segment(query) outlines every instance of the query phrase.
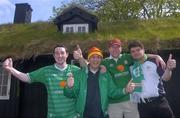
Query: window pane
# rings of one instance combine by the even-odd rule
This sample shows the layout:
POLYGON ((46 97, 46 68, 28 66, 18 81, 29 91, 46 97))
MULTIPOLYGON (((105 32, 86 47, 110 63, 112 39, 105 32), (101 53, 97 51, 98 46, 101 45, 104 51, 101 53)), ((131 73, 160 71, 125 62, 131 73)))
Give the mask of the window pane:
POLYGON ((2 85, 0 85, 0 96, 2 96, 2 85))
POLYGON ((6 96, 7 94, 7 86, 2 86, 2 96, 6 96))
POLYGON ((85 26, 82 27, 82 32, 85 32, 85 26))
POLYGON ((7 71, 3 69, 3 73, 2 80, 3 83, 1 84, 6 85, 8 84, 8 72, 7 71))
POLYGON ((69 32, 69 27, 66 27, 66 32, 69 32))
POLYGON ((70 27, 70 32, 74 32, 73 27, 70 27))
POLYGON ((7 90, 9 90, 10 86, 10 81, 9 77, 12 77, 10 76, 9 75, 8 71, 4 70, 2 67, 2 65, 0 65, 0 98, 3 99, 9 99, 9 94, 7 90))
POLYGON ((6 76, 8 75, 4 76, 3 81, 3 83, 1 84, 6 85, 8 84, 8 76, 6 76))
POLYGON ((78 26, 78 32, 81 32, 81 28, 82 27, 78 26))
POLYGON ((1 64, 0 67, 1 65, 0 70, 0 76, 2 74, 3 70, 1 64))
POLYGON ((0 87, 2 84, 2 79, 3 81, 2 76, 2 75, 0 75, 0 87))

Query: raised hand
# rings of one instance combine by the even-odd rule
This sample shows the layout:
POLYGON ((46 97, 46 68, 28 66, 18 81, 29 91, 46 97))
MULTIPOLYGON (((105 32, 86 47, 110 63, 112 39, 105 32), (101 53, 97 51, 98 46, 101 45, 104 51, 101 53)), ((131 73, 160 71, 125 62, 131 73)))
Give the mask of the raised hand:
POLYGON ((101 73, 105 73, 107 70, 105 66, 104 65, 100 65, 100 71, 101 73))
POLYGON ((74 78, 72 73, 68 75, 67 84, 68 88, 72 88, 74 85, 74 78))
POLYGON ((78 60, 83 57, 82 52, 79 46, 80 45, 77 45, 75 51, 74 49, 73 55, 74 59, 78 60))
POLYGON ((171 70, 175 68, 176 68, 176 60, 174 59, 172 59, 172 54, 169 54, 169 57, 167 63, 167 67, 166 65, 167 69, 171 70))
POLYGON ((7 70, 7 71, 11 71, 10 70, 13 66, 12 58, 7 58, 3 63, 3 68, 7 70))
POLYGON ((132 93, 134 90, 136 86, 135 83, 132 82, 132 78, 128 83, 125 89, 126 93, 132 93))

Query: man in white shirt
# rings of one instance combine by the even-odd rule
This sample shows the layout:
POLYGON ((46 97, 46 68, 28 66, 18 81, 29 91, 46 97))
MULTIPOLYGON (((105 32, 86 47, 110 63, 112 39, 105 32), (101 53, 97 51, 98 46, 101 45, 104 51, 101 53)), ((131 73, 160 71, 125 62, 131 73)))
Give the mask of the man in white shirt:
POLYGON ((131 67, 131 71, 132 77, 134 82, 137 83, 137 87, 131 97, 132 100, 138 102, 138 109, 140 114, 140 118, 173 118, 174 116, 172 111, 165 96, 165 92, 162 81, 167 81, 171 79, 172 71, 176 66, 176 60, 172 59, 172 55, 170 54, 167 62, 167 66, 165 70, 162 69, 161 66, 157 66, 157 65, 154 59, 150 59, 144 54, 145 52, 144 47, 142 43, 137 41, 135 41, 130 43, 128 47, 130 52, 132 56, 136 61, 131 67))

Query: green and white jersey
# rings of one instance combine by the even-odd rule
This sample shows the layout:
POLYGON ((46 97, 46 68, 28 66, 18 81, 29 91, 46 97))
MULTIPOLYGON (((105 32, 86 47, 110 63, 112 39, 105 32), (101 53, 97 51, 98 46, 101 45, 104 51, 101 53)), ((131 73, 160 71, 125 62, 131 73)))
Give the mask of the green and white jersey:
POLYGON ((36 82, 40 82, 44 84, 46 86, 48 94, 48 118, 72 118, 76 115, 75 104, 75 99, 72 99, 64 96, 63 92, 63 88, 64 88, 66 84, 66 80, 69 74, 73 73, 79 69, 78 67, 71 65, 67 65, 67 67, 66 69, 62 71, 54 64, 54 65, 47 66, 39 69, 30 73, 28 73, 28 75, 31 81, 31 83, 36 82))
MULTIPOLYGON (((119 58, 116 60, 111 57, 105 58, 102 63, 107 69, 109 71, 113 78, 114 83, 119 87, 121 88, 125 88, 127 84, 131 78, 130 70, 130 66, 133 64, 133 60, 130 54, 127 54, 123 53, 125 54, 120 54, 119 58)), ((118 98, 110 99, 110 103, 116 103, 124 101, 128 101, 130 99, 128 94, 127 94, 123 96, 118 98)))

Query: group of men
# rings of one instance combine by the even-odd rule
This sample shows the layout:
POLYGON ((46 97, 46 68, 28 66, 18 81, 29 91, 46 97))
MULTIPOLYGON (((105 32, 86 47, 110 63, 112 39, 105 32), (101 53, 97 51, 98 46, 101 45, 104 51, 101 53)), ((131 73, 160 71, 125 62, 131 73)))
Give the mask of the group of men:
POLYGON ((172 70, 176 67, 176 60, 172 59, 171 53, 167 62, 166 67, 161 57, 157 55, 146 54, 142 43, 138 41, 131 42, 128 47, 131 54, 121 54, 122 48, 122 42, 116 38, 109 41, 108 48, 110 56, 104 59, 102 51, 97 47, 91 47, 88 52, 88 64, 83 62, 86 62, 82 55, 81 49, 79 48, 74 51, 74 58, 78 60, 82 64, 81 68, 66 63, 68 52, 65 46, 58 45, 54 48, 53 53, 55 64, 41 68, 29 73, 23 73, 13 68, 13 63, 11 58, 6 59, 3 64, 4 68, 21 81, 30 83, 39 82, 45 84, 48 94, 48 112, 47 117, 50 118, 121 118, 143 118, 150 117, 173 118, 174 116, 172 111, 165 96, 165 93, 162 80, 166 81, 171 79, 172 70))

